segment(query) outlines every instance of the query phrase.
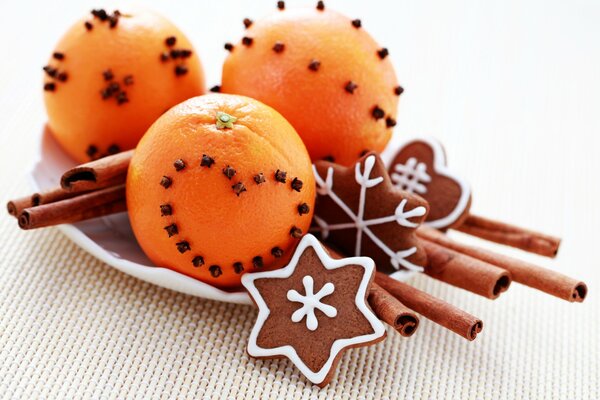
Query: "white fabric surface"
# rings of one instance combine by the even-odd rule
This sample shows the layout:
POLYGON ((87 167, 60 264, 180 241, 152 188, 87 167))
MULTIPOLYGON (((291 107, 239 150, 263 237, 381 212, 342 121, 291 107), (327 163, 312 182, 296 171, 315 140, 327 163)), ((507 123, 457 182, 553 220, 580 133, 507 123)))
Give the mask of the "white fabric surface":
MULTIPOLYGON (((478 2, 473 1, 367 2, 327 1, 327 5, 363 19, 363 26, 389 48, 406 93, 402 97, 396 134, 417 133, 435 134, 446 143, 451 164, 464 173, 474 186, 474 212, 564 236, 564 244, 557 261, 487 245, 586 280, 591 291, 584 304, 570 304, 515 284, 508 292, 493 302, 420 276, 411 283, 484 319, 484 330, 475 342, 468 342, 424 319, 415 337, 406 340, 391 332, 387 340, 375 346, 350 351, 343 357, 333 383, 322 391, 306 382, 288 361, 255 361, 245 354, 245 345, 256 314, 253 308, 201 300, 154 286, 119 273, 77 248, 54 228, 31 232, 20 232, 12 218, 0 216, 0 398, 60 398, 248 398, 581 399, 600 399, 599 271, 598 250, 600 145, 600 89, 599 2, 581 0, 478 2)), ((2 201, 29 192, 24 174, 36 153, 35 143, 45 119, 41 97, 41 68, 58 37, 75 18, 99 4, 86 1, 40 2, 4 2, 0 29, 0 182, 2 201)), ((188 33, 202 57, 210 86, 218 82, 223 42, 239 38, 243 16, 258 17, 274 7, 274 2, 154 2, 150 5, 166 14, 188 33)))

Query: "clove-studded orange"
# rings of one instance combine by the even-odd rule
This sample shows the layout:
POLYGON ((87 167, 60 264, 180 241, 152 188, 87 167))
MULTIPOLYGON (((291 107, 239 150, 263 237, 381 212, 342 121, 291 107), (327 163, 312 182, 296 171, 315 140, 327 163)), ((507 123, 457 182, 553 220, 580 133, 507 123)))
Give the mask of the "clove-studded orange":
POLYGON ((237 44, 227 44, 226 49, 230 51, 223 67, 221 91, 253 97, 275 108, 294 126, 306 145, 313 160, 324 159, 345 165, 353 163, 367 150, 382 151, 388 142, 396 122, 398 99, 403 90, 399 85, 387 49, 381 46, 365 31, 360 20, 352 20, 327 8, 320 1, 316 8, 295 8, 279 7, 271 15, 256 21, 244 20, 246 30, 243 39, 237 44))
POLYGON ((228 288, 239 286, 242 272, 279 267, 288 261, 297 241, 309 228, 314 207, 315 185, 310 158, 303 143, 292 126, 275 110, 255 100, 242 96, 211 94, 190 99, 174 107, 159 118, 142 138, 131 161, 127 179, 127 204, 134 233, 143 250, 156 265, 172 269, 219 287, 228 288))
POLYGON ((198 56, 189 41, 177 27, 160 15, 140 9, 109 11, 99 9, 92 12, 74 24, 59 41, 44 70, 43 86, 49 126, 58 141, 71 157, 81 162, 133 148, 155 119, 175 104, 204 92, 204 76, 198 56))

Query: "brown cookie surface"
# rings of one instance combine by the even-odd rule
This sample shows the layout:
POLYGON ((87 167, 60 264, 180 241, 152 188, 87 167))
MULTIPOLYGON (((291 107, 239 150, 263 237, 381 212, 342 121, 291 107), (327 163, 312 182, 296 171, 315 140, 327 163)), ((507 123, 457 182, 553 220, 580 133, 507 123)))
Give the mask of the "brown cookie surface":
POLYGON ((421 270, 426 261, 426 254, 415 235, 415 230, 425 219, 428 209, 428 203, 420 197, 394 187, 380 158, 374 153, 368 153, 349 168, 325 161, 318 161, 314 165, 317 188, 317 197, 313 226, 312 230, 318 232, 322 239, 347 255, 361 255, 371 257, 380 271, 390 274, 403 269, 421 270))
POLYGON ((400 189, 420 195, 430 203, 430 209, 426 221, 427 225, 439 229, 445 229, 460 225, 468 215, 471 202, 471 192, 468 183, 463 179, 447 168, 445 153, 441 143, 435 139, 426 137, 422 138, 412 139, 400 144, 389 166, 389 175, 394 185, 400 189))
POLYGON ((314 236, 306 234, 301 241, 289 265, 282 269, 244 275, 242 282, 259 309, 259 314, 248 344, 249 355, 262 358, 273 358, 286 357, 293 361, 305 376, 314 383, 323 386, 329 382, 335 370, 335 366, 344 349, 378 342, 385 337, 385 329, 367 305, 366 300, 375 270, 373 261, 365 257, 355 257, 344 259, 333 259, 314 236))

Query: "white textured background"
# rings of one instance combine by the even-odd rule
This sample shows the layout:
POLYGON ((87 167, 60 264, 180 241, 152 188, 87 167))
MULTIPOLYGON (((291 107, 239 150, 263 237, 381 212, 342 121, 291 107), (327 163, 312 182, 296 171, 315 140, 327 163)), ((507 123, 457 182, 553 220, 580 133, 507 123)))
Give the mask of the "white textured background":
MULTIPOLYGON (((485 330, 472 344, 424 320, 417 334, 408 340, 392 334, 384 343, 345 354, 334 382, 321 392, 307 383, 288 362, 256 362, 245 355, 245 343, 256 313, 252 308, 206 301, 156 287, 117 272, 78 249, 55 229, 20 233, 14 220, 0 215, 0 398, 249 398, 323 398, 500 399, 600 399, 599 247, 600 93, 600 2, 594 0, 506 1, 326 1, 326 5, 363 20, 363 26, 388 48, 406 92, 402 97, 396 135, 420 133, 436 135, 446 143, 451 164, 466 175, 474 187, 473 212, 564 236, 562 251, 555 261, 508 251, 587 281, 591 292, 585 304, 570 304, 516 285, 494 303, 421 276, 411 283, 484 319, 485 330)), ((24 174, 35 156, 37 136, 45 119, 41 97, 41 68, 65 27, 93 7, 108 6, 99 1, 0 1, 0 182, 2 201, 28 192, 24 174)), ((155 1, 149 6, 165 13, 189 35, 205 63, 209 87, 219 82, 223 42, 240 38, 243 16, 256 18, 275 7, 274 1, 155 1)), ((288 6, 313 3, 288 0, 288 6)))

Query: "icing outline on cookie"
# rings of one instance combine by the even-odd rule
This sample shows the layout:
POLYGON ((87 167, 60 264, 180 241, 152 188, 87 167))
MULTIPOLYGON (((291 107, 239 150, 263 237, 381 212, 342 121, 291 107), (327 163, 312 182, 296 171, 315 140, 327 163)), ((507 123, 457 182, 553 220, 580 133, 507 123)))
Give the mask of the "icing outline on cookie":
POLYGON ((286 267, 271 271, 248 273, 242 276, 242 283, 258 307, 259 311, 256 322, 251 332, 247 349, 248 353, 254 357, 265 357, 284 356, 291 360, 307 379, 316 384, 322 383, 329 373, 337 356, 346 348, 369 343, 381 338, 385 335, 385 328, 383 324, 374 314, 366 304, 367 289, 375 270, 375 265, 373 260, 367 257, 352 257, 341 259, 334 259, 327 253, 315 236, 308 234, 303 237, 295 251, 292 258, 286 267), (270 310, 254 284, 256 280, 263 278, 287 278, 293 274, 300 258, 308 247, 313 248, 323 267, 328 270, 332 270, 350 265, 362 267, 365 271, 355 297, 355 305, 371 325, 373 333, 354 337, 335 340, 331 347, 328 359, 319 371, 313 371, 305 364, 291 345, 286 345, 274 348, 263 348, 257 345, 257 338, 265 322, 270 314, 270 310))
MULTIPOLYGON (((445 153, 440 141, 431 136, 413 136, 403 140, 396 146, 390 157, 386 157, 386 162, 389 170, 395 170, 395 165, 391 165, 397 155, 410 145, 417 142, 422 142, 432 149, 433 155, 433 169, 438 174, 453 180, 461 187, 461 196, 456 206, 451 213, 444 217, 433 221, 425 221, 423 224, 433 228, 440 229, 447 228, 453 224, 464 214, 465 210, 468 205, 471 194, 471 189, 469 184, 461 177, 448 168, 445 153)), ((395 180, 392 180, 393 184, 397 187, 395 180)), ((416 167, 421 163, 417 160, 416 167)), ((405 190, 414 193, 409 188, 405 190)), ((421 181, 428 185, 430 182, 421 181)), ((418 195, 424 193, 414 192, 418 195)))

